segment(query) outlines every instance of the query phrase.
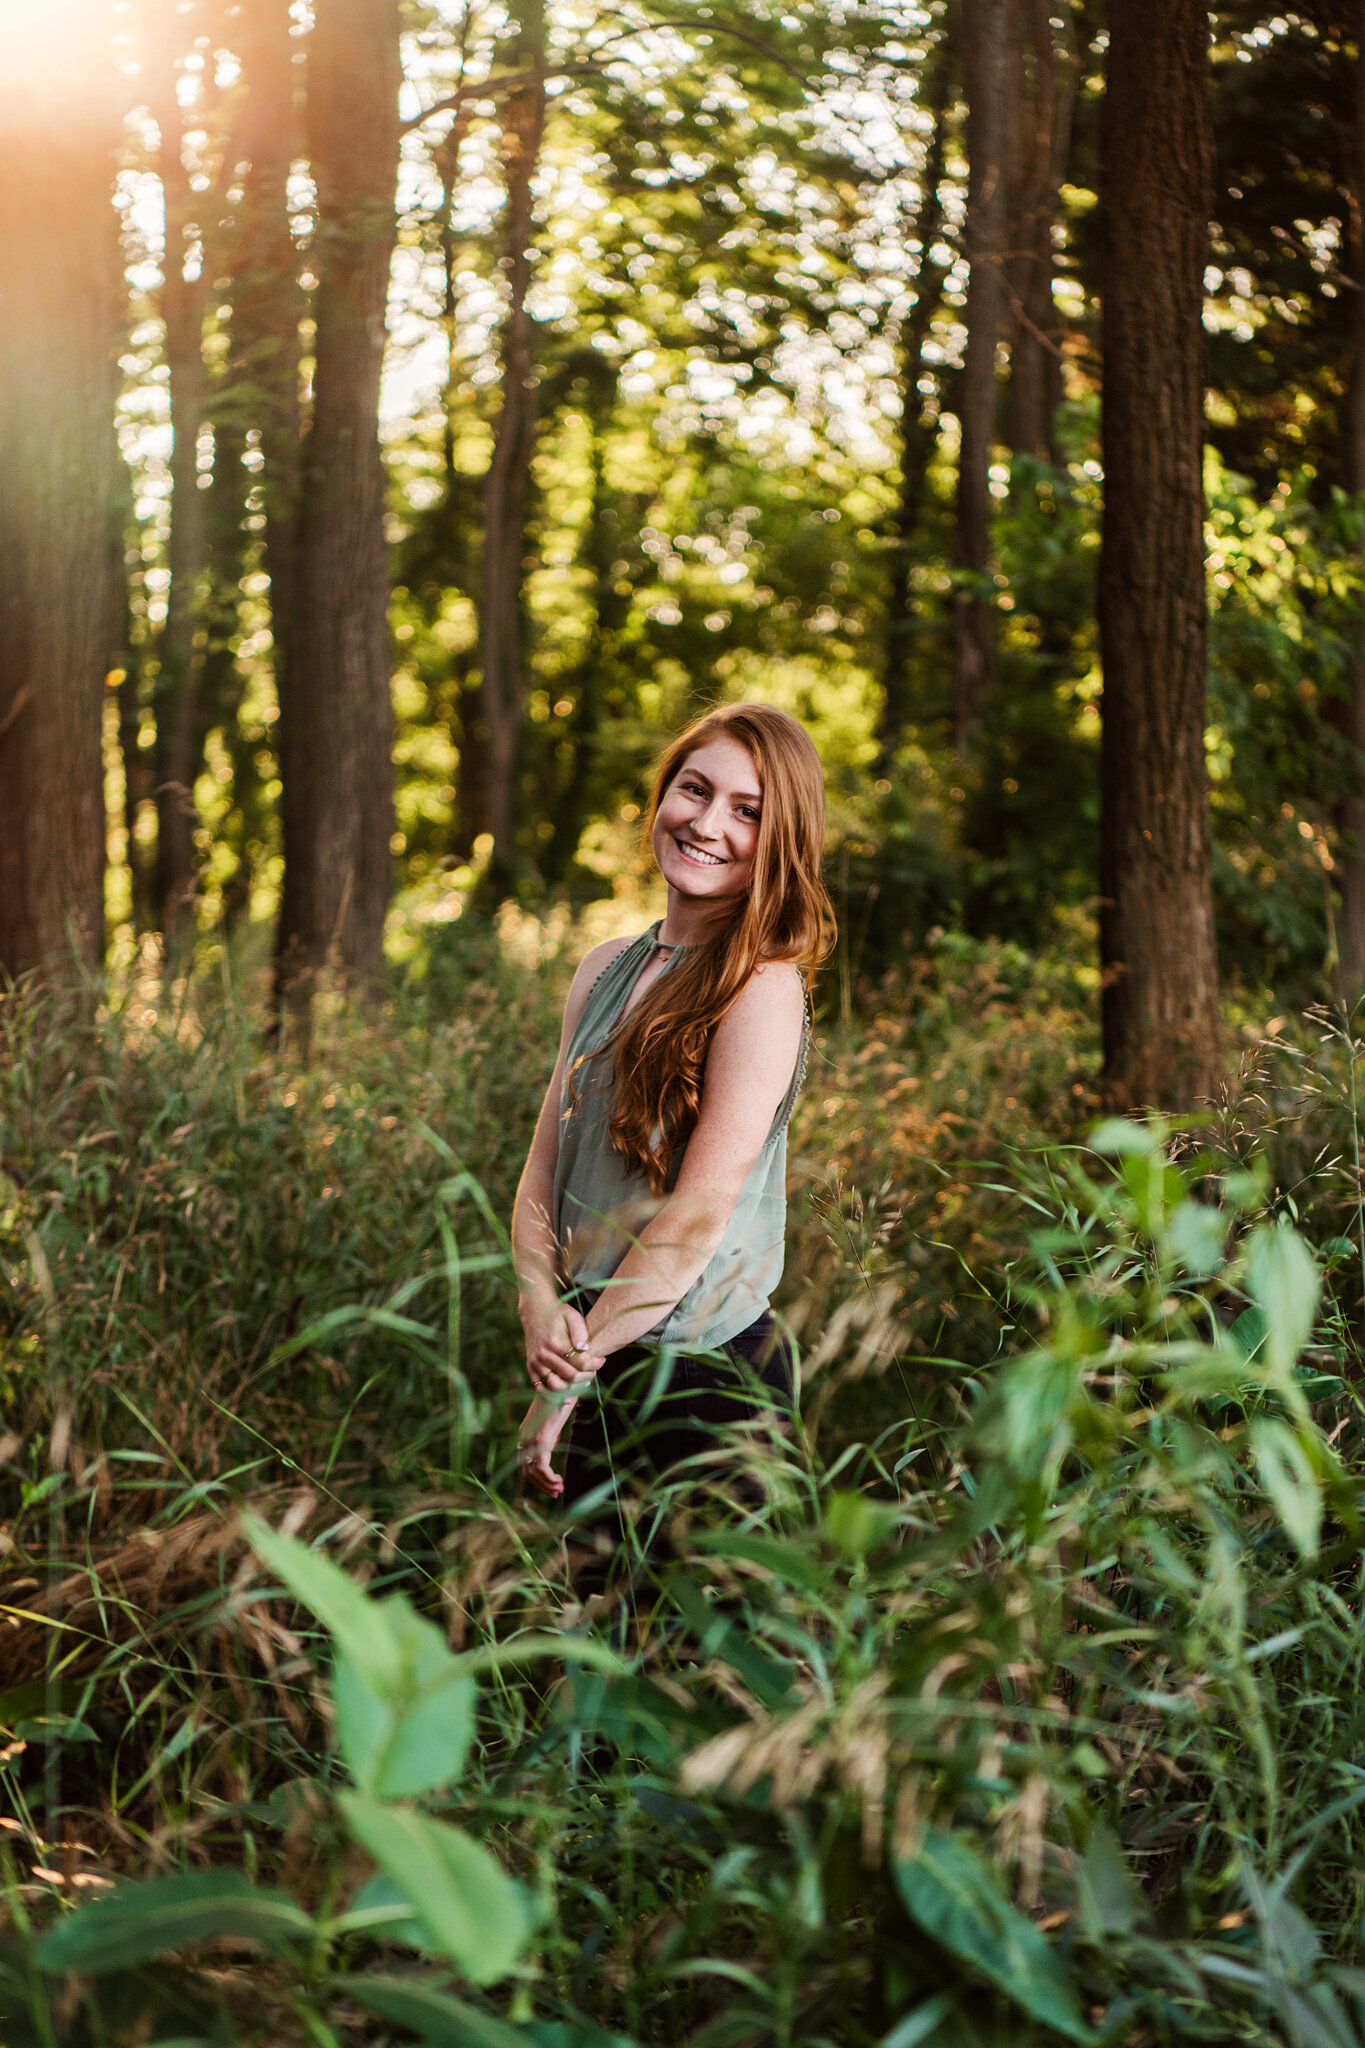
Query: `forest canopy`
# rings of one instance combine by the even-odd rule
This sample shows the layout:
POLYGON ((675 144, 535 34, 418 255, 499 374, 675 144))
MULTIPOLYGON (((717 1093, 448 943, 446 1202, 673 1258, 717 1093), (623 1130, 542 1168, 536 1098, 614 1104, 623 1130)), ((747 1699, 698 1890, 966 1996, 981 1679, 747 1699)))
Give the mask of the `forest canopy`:
MULTIPOLYGON (((32 675, 38 627, 5 653, 9 771, 63 841, 59 858, 12 846, 0 958, 18 973, 70 939, 122 965, 243 942, 287 984, 413 954, 473 901, 598 898, 634 871, 646 766, 666 733, 713 700, 750 695, 787 705, 816 732, 833 794, 832 868, 861 972, 939 926, 1084 952, 1115 884, 1100 873, 1102 666, 1095 586, 1104 511, 1104 312, 1160 300, 1140 254, 1104 252, 1102 132, 1110 33, 1096 0, 773 6, 424 6, 380 0, 80 0, 8 29, 23 85, 5 119, 13 305, 5 394, 11 527, 52 532, 15 570, 12 603, 41 621, 84 592, 83 642, 48 651, 63 684, 32 675), (69 688, 86 764, 55 797, 57 744, 23 737, 55 687, 69 688), (73 264, 79 320, 47 320, 54 246, 73 264), (32 423, 57 413, 71 443, 62 465, 32 423)), ((1361 152, 1354 25, 1331 5, 1281 13, 1216 8, 1193 70, 1208 105, 1205 170, 1141 139, 1116 188, 1193 201, 1204 446, 1201 564, 1191 571, 1208 637, 1205 742, 1216 946, 1225 985, 1312 994, 1362 975, 1359 839, 1361 152)))

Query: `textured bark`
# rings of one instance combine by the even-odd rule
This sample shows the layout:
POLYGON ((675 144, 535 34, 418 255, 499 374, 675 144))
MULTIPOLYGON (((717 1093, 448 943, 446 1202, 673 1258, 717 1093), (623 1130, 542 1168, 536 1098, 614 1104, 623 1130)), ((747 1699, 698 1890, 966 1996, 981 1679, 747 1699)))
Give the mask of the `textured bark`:
POLYGON ((290 36, 289 0, 241 0, 239 36, 246 94, 237 134, 242 198, 235 220, 229 372, 235 411, 243 428, 255 428, 260 438, 265 569, 270 579, 271 626, 277 691, 286 694, 296 592, 301 455, 301 320, 306 309, 289 215, 287 184, 291 163, 301 146, 294 40, 290 36))
POLYGON ((931 412, 920 389, 925 373, 925 351, 946 271, 930 254, 945 228, 940 191, 944 172, 949 72, 946 50, 940 45, 926 83, 926 101, 933 123, 922 174, 920 199, 906 239, 918 245, 914 301, 902 323, 899 341, 901 410, 899 491, 890 524, 892 549, 882 700, 877 733, 880 765, 888 766, 904 733, 909 715, 910 659, 917 627, 912 602, 913 553, 923 505, 928 466, 937 430, 937 408, 931 412))
POLYGON ((206 541, 205 498, 199 488, 197 455, 207 392, 203 337, 208 284, 204 264, 193 278, 186 278, 186 258, 193 240, 204 233, 203 195, 193 192, 182 154, 183 115, 177 99, 170 16, 165 16, 153 42, 158 74, 151 104, 160 132, 158 167, 165 208, 164 280, 161 293, 172 434, 167 610, 157 646, 155 777, 158 825, 155 914, 163 935, 167 964, 178 962, 191 931, 195 883, 194 788, 199 758, 197 700, 201 661, 198 642, 206 541))
MULTIPOLYGON (((1010 0, 957 0, 956 27, 967 105, 968 191, 964 235, 969 264, 966 316, 967 338, 958 407, 961 433, 957 498, 955 567, 975 579, 986 578, 991 566, 991 501, 989 472, 998 423, 996 360, 1006 304, 1003 269, 1006 237, 1010 0)), ((968 749, 994 681, 995 661, 993 611, 981 590, 961 590, 956 611, 954 742, 960 753, 968 749)))
POLYGON ((545 0, 520 0, 520 34, 513 65, 532 74, 532 83, 507 95, 503 119, 504 156, 507 199, 504 268, 510 293, 502 340, 501 406, 486 484, 481 619, 482 678, 478 716, 485 769, 485 818, 494 841, 493 875, 505 880, 512 867, 519 740, 525 697, 522 639, 522 595, 527 501, 538 411, 532 324, 526 303, 532 270, 534 222, 532 184, 540 154, 545 118, 545 0))
POLYGON ((296 592, 279 720, 286 880, 278 942, 280 981, 302 1006, 326 965, 361 983, 376 983, 382 972, 382 937, 391 881, 392 737, 383 474, 377 428, 399 139, 399 0, 318 0, 309 49, 308 127, 319 204, 314 254, 316 338, 312 421, 304 452, 296 592))
MULTIPOLYGON (((1355 781, 1338 803, 1336 820, 1340 837, 1338 951, 1342 990, 1351 1005, 1365 995, 1365 619, 1360 627, 1361 644, 1345 665, 1345 698, 1335 707, 1338 723, 1352 754, 1355 781)), ((1347 262, 1356 288, 1351 294, 1351 350, 1343 427, 1343 482, 1348 493, 1358 498, 1365 490, 1365 0, 1356 0, 1354 25, 1356 41, 1355 114, 1351 144, 1351 184, 1347 262)))
POLYGON ((1203 283, 1208 243, 1213 153, 1208 14, 1202 0, 1115 0, 1109 11, 1110 37, 1102 137, 1103 448, 1105 496, 1099 588, 1100 640, 1104 682, 1101 763, 1102 1014, 1106 1095, 1112 1107, 1188 1109, 1214 1095, 1220 1081, 1219 1022, 1205 751, 1206 619, 1202 475, 1204 374, 1203 283))
POLYGON ((99 0, 46 0, 9 51, 0 114, 0 974, 11 977, 40 966, 60 975, 73 953, 93 968, 102 957, 105 832, 102 737, 105 674, 119 635, 118 560, 119 467, 112 423, 123 284, 112 198, 116 126, 109 52, 113 10, 99 0))
POLYGON ((1061 395, 1061 327, 1053 302, 1053 233, 1059 191, 1068 152, 1078 69, 1073 49, 1060 47, 1049 0, 1012 0, 1011 56, 1017 75, 1011 103, 1016 144, 1013 153, 1006 279, 1010 368, 1005 411, 1005 440, 1014 451, 1058 463, 1052 424, 1061 395))

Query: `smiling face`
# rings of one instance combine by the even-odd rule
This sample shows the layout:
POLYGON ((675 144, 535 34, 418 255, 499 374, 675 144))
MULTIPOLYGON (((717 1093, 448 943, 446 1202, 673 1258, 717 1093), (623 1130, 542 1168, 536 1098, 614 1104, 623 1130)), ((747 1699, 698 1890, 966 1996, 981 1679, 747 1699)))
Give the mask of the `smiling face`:
POLYGON ((746 893, 750 885, 758 842, 762 803, 761 779, 749 752, 736 740, 720 735, 689 753, 662 797, 653 826, 652 845, 658 865, 671 890, 688 899, 718 901, 746 893))

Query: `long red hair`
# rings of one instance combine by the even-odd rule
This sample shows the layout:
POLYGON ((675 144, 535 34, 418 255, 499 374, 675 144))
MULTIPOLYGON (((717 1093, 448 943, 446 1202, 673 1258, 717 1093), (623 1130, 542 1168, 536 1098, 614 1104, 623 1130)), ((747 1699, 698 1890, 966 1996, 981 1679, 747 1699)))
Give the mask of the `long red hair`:
POLYGON ((712 932, 649 988, 611 1041, 615 1084, 610 1130, 615 1148, 645 1176, 655 1195, 664 1193, 671 1163, 686 1144, 697 1121, 707 1049, 712 1033, 760 964, 789 960, 808 978, 830 951, 835 939, 834 913, 822 876, 825 817, 824 775, 816 748, 802 725, 785 711, 755 702, 717 707, 674 739, 659 761, 644 828, 648 844, 662 798, 692 752, 720 737, 743 745, 758 771, 762 803, 751 885, 712 932))

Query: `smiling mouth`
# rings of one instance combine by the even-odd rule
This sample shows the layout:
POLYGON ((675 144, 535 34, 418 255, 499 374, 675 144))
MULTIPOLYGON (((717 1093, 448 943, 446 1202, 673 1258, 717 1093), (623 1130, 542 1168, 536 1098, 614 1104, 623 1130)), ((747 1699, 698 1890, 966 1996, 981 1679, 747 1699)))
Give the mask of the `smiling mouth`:
POLYGON ((690 843, 680 839, 675 839, 675 843, 682 855, 694 864, 707 867, 713 867, 727 864, 722 858, 708 853, 690 843))

